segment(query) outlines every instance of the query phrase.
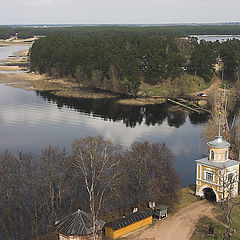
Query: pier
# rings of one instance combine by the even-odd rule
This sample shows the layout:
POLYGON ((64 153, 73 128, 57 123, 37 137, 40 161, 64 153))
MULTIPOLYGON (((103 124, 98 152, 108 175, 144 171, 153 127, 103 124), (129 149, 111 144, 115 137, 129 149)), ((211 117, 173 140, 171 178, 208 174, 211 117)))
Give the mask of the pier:
POLYGON ((179 105, 180 106, 197 113, 200 114, 208 113, 209 115, 210 111, 201 107, 197 105, 192 103, 189 101, 185 99, 179 98, 168 98, 167 101, 173 104, 179 105))

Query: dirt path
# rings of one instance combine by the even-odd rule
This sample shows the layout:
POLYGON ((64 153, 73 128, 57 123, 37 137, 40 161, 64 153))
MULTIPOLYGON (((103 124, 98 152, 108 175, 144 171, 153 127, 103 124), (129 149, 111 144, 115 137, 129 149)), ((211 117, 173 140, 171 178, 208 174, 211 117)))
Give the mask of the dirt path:
POLYGON ((214 81, 209 88, 204 91, 208 94, 214 89, 219 89, 219 88, 221 84, 221 80, 217 77, 216 76, 214 81))
POLYGON ((198 92, 193 93, 189 94, 192 96, 196 96, 200 93, 203 93, 208 94, 214 89, 219 89, 219 87, 221 83, 221 81, 218 77, 214 77, 214 79, 212 83, 209 88, 206 89, 198 92))
POLYGON ((199 201, 188 206, 182 209, 175 214, 162 221, 158 221, 151 227, 144 229, 138 231, 132 234, 127 237, 128 240, 185 240, 189 240, 192 235, 195 229, 195 225, 200 218, 204 215, 214 219, 214 215, 212 212, 214 205, 206 200, 202 201, 199 201))

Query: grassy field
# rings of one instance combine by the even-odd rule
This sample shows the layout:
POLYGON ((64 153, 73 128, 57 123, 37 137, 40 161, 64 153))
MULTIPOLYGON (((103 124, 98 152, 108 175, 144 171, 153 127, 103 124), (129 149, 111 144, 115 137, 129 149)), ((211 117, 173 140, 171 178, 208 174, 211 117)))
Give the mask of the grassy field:
POLYGON ((233 239, 240 239, 240 208, 236 208, 233 214, 233 227, 236 231, 233 236, 233 239))
POLYGON ((202 217, 198 222, 194 233, 191 238, 191 240, 209 240, 222 239, 222 235, 225 229, 226 228, 222 225, 213 221, 213 220, 207 217, 202 217), (209 227, 212 226, 214 230, 214 233, 211 235, 209 235, 209 227))
POLYGON ((185 207, 197 201, 197 197, 195 195, 195 185, 190 185, 186 187, 179 190, 178 195, 178 200, 179 200, 173 207, 172 212, 174 213, 180 210, 180 209, 185 207))
POLYGON ((208 88, 210 85, 210 83, 206 83, 202 78, 196 76, 185 74, 180 77, 173 80, 168 80, 166 81, 162 84, 155 85, 151 85, 144 83, 142 83, 139 90, 139 94, 141 95, 145 94, 148 96, 162 96, 166 97, 171 96, 175 96, 188 94, 201 91, 208 88))
MULTIPOLYGON (((200 219, 196 226, 195 232, 194 233, 191 238, 191 240, 211 240, 222 239, 223 233, 225 230, 225 226, 227 226, 223 223, 224 219, 223 217, 221 208, 217 204, 215 210, 217 221, 204 217, 200 219), (214 229, 214 233, 215 234, 211 235, 208 234, 210 225, 212 225, 214 229)), ((239 207, 235 207, 233 213, 233 229, 235 229, 235 233, 233 234, 231 239, 234 240, 239 240, 240 238, 240 209, 239 207)), ((239 196, 239 200, 240 202, 240 198, 239 196)))

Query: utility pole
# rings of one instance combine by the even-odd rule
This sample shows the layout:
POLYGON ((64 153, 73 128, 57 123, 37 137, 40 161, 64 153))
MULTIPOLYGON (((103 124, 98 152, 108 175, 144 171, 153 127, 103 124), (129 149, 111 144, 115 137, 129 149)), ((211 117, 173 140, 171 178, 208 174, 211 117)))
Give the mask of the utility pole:
POLYGON ((222 65, 221 70, 222 68, 222 72, 220 73, 222 73, 221 76, 222 82, 224 79, 224 65, 222 65))

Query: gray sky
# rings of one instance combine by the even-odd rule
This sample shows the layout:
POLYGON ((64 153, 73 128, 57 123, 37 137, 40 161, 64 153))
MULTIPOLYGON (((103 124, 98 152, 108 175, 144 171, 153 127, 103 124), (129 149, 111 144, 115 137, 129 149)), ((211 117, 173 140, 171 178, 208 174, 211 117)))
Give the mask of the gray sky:
POLYGON ((0 25, 7 24, 59 24, 63 23, 76 24, 150 24, 175 23, 200 23, 213 22, 233 22, 240 21, 240 0, 153 0, 6 0, 0 0, 0 25))

